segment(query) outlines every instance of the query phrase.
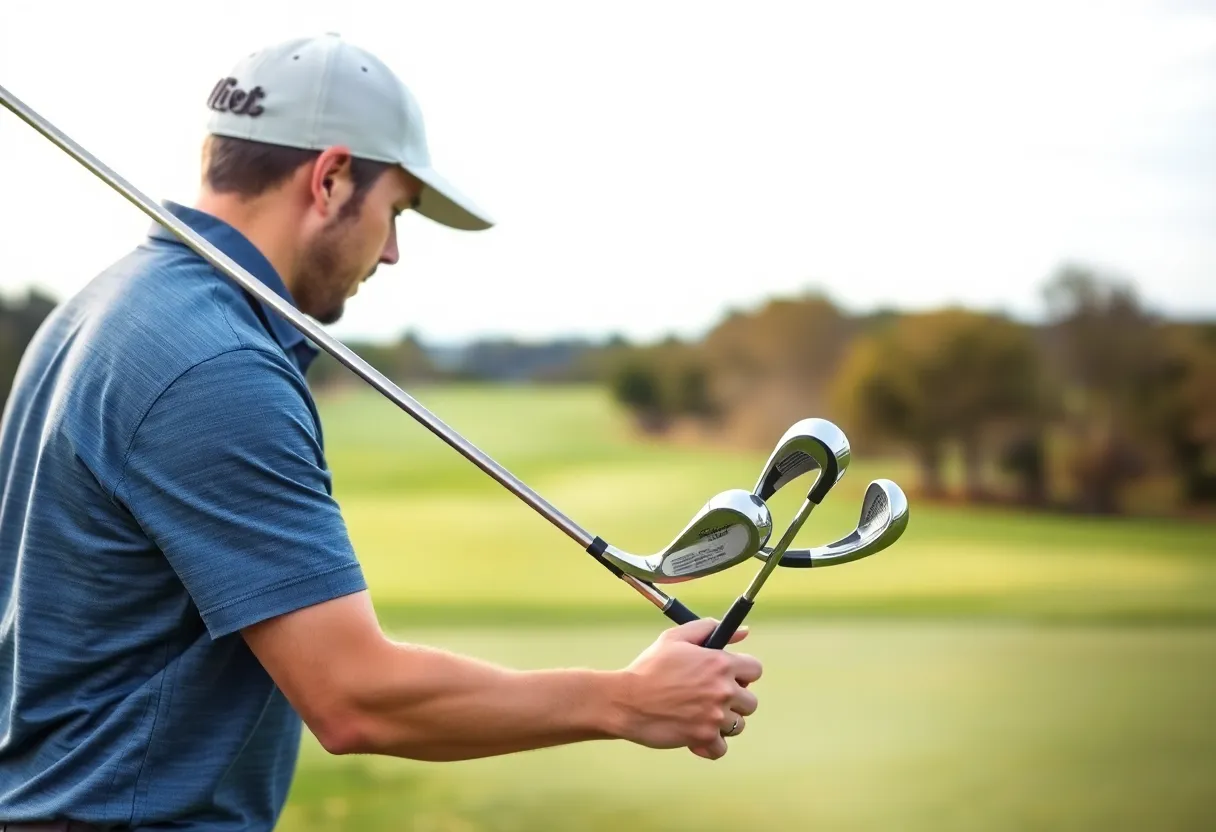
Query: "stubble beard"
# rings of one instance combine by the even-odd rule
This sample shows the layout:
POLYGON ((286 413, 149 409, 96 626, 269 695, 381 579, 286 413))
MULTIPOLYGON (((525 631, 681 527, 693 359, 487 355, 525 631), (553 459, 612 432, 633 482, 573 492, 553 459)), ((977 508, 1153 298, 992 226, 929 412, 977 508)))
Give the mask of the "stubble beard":
POLYGON ((343 222, 339 220, 316 238, 301 255, 297 269, 297 306, 322 324, 330 325, 338 322, 343 315, 349 286, 353 278, 343 264, 340 254, 344 239, 343 222))

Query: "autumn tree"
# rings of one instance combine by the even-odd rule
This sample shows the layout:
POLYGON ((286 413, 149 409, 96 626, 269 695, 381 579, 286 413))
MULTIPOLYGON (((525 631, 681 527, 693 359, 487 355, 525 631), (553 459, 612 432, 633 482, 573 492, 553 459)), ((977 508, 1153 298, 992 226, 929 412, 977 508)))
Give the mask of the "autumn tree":
POLYGON ((711 378, 701 345, 670 337, 655 344, 627 346, 619 345, 601 360, 609 387, 616 401, 634 413, 639 423, 649 432, 660 432, 668 428, 677 418, 689 418, 705 421, 713 421, 720 413, 720 405, 711 386, 711 378))
POLYGON ((1163 370, 1153 376, 1153 388, 1140 402, 1145 411, 1144 420, 1151 435, 1164 445, 1164 451, 1178 480, 1183 501, 1189 504, 1216 502, 1216 324, 1170 324, 1162 327, 1159 336, 1160 347, 1164 355, 1163 370))
POLYGON ((731 313, 706 336, 701 349, 708 375, 707 383, 717 401, 741 433, 740 439, 765 443, 781 435, 793 420, 813 415, 832 417, 828 390, 859 324, 823 295, 810 293, 797 297, 775 299, 752 311, 731 313))
POLYGON ((640 360, 625 361, 613 371, 610 380, 610 388, 615 400, 632 413, 639 424, 649 431, 660 431, 668 425, 669 417, 663 396, 661 383, 655 368, 640 360))
POLYGON ((1144 309, 1133 286, 1128 282, 1081 267, 1067 266, 1056 273, 1043 289, 1050 315, 1046 329, 1046 349, 1063 387, 1064 462, 1080 508, 1093 514, 1119 512, 1122 488, 1148 471, 1160 444, 1152 429, 1155 420, 1155 397, 1168 382, 1170 373, 1168 357, 1162 346, 1159 321, 1144 309))
POLYGON ((966 494, 972 500, 986 497, 983 473, 987 447, 996 437, 1018 431, 1032 436, 1050 401, 1044 392, 1039 356, 1031 329, 1000 316, 953 308, 926 313, 905 315, 874 332, 861 336, 846 360, 834 387, 834 400, 851 425, 880 437, 896 440, 913 450, 921 468, 923 490, 937 497, 945 492, 942 471, 944 453, 955 444, 963 457, 966 494))

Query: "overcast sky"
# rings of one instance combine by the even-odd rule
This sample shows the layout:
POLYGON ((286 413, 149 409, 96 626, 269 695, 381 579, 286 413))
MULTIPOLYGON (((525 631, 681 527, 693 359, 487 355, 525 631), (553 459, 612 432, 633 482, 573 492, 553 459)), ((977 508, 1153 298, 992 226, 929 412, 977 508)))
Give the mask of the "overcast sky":
MULTIPOLYGON (((422 103, 435 165, 494 214, 500 225, 483 234, 447 230, 414 215, 401 224, 403 261, 366 284, 333 334, 383 337, 411 329, 433 340, 619 332, 639 338, 699 333, 732 307, 752 307, 770 296, 817 288, 858 311, 880 305, 922 308, 957 302, 1031 315, 1040 310, 1040 285, 1061 262, 1075 260, 1113 269, 1135 281, 1151 305, 1176 313, 1216 315, 1216 3, 1067 0, 1008 2, 600 2, 213 2, 186 7, 150 2, 75 4, 5 0, 0 34, 0 83, 153 198, 192 202, 196 193, 198 150, 209 91, 237 60, 260 46, 296 35, 333 31, 376 52, 398 71, 422 103)), ((0 293, 37 285, 63 298, 140 240, 151 220, 9 112, 0 109, 5 192, 0 204, 0 293)))

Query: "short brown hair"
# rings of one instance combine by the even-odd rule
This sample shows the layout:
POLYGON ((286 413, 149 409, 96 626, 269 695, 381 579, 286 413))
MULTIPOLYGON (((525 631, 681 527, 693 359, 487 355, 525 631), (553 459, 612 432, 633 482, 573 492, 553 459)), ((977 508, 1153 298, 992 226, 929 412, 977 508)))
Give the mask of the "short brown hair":
MULTIPOLYGON (((224 136, 208 135, 204 147, 204 166, 203 179, 209 188, 218 193, 233 194, 246 199, 255 197, 280 184, 301 166, 312 162, 320 155, 318 151, 301 149, 224 136)), ((392 164, 355 157, 351 163, 351 175, 355 189, 350 202, 341 211, 343 217, 358 210, 366 193, 384 172, 391 168, 392 164)))

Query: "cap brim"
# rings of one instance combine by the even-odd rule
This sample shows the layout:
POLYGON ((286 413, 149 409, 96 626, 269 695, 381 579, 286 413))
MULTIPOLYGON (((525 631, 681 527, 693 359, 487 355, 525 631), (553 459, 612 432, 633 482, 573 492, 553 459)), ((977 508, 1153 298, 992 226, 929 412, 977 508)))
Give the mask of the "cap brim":
POLYGON ((419 204, 415 210, 420 214, 440 224, 460 230, 484 230, 492 227, 495 223, 488 214, 477 206, 446 179, 431 167, 411 167, 406 169, 426 185, 419 197, 419 204))

